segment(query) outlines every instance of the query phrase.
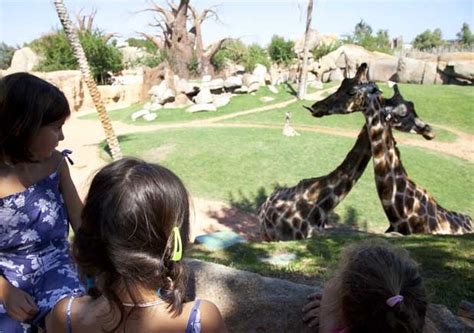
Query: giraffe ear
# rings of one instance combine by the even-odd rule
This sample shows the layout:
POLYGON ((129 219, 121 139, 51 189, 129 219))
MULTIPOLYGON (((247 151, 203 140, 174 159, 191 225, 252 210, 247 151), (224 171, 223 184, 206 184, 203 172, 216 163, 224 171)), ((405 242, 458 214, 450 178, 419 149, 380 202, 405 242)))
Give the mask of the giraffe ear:
POLYGON ((360 82, 368 82, 368 77, 367 72, 368 74, 368 68, 367 63, 362 63, 357 70, 355 77, 356 80, 360 82))

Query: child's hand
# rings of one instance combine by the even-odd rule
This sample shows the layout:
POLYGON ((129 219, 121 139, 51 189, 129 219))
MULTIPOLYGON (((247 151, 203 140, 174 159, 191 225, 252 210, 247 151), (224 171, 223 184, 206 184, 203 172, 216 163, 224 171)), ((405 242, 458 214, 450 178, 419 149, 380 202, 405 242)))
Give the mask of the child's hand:
POLYGON ((308 296, 308 298, 309 302, 304 306, 302 310, 304 314, 303 317, 303 321, 310 327, 318 327, 319 323, 320 305, 322 297, 322 293, 318 292, 317 292, 308 296))
POLYGON ((38 308, 33 299, 29 294, 7 282, 4 286, 3 290, 3 304, 6 311, 9 316, 13 319, 19 321, 27 321, 33 319, 37 312, 38 312, 38 308))

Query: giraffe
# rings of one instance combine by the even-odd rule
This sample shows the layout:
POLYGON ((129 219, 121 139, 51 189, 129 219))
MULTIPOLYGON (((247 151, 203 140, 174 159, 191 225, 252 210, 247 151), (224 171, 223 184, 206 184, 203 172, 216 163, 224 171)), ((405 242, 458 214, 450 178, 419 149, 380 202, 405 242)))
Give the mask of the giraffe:
MULTIPOLYGON (((272 193, 264 203, 259 207, 258 214, 262 237, 266 241, 301 239, 310 237, 324 228, 329 214, 347 195, 363 173, 372 156, 369 136, 365 124, 361 130, 354 145, 342 163, 333 171, 327 175, 315 178, 305 179, 301 181, 294 187, 278 189, 272 193)), ((415 132, 428 139, 432 138, 431 129, 425 128, 424 124, 415 123, 415 117, 412 122, 400 123, 394 123, 393 126, 398 130, 406 132, 415 132)), ((361 82, 361 73, 358 72, 354 78, 344 80, 338 90, 344 92, 349 87, 361 82)))
POLYGON ((397 232, 405 235, 415 233, 452 234, 461 234, 473 232, 472 218, 467 215, 447 210, 438 204, 436 200, 424 189, 413 182, 409 177, 401 162, 400 153, 396 146, 396 142, 392 134, 391 127, 395 124, 402 125, 415 122, 418 128, 424 128, 426 138, 432 136, 430 127, 422 122, 417 116, 412 102, 404 100, 396 84, 393 88, 395 93, 392 98, 384 100, 379 89, 375 84, 362 78, 367 72, 367 64, 362 64, 358 72, 361 77, 359 81, 345 87, 345 91, 337 92, 324 100, 316 103, 310 109, 314 117, 320 117, 332 114, 344 114, 362 110, 364 115, 372 153, 376 186, 379 198, 390 224, 386 232, 397 232), (344 104, 348 108, 342 108, 344 104))

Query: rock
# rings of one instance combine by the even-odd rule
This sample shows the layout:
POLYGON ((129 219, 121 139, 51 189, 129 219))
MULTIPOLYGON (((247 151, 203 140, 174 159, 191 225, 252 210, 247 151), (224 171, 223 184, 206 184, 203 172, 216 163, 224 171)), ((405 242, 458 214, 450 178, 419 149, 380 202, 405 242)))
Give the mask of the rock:
POLYGON ((438 330, 440 332, 472 332, 472 330, 470 329, 444 306, 435 304, 429 304, 426 316, 431 320, 438 330))
POLYGON ((430 53, 419 51, 409 51, 411 52, 407 52, 405 56, 408 58, 412 58, 415 59, 420 60, 437 63, 438 61, 438 55, 430 53))
POLYGON ((248 87, 244 86, 243 86, 239 88, 234 90, 234 93, 238 94, 242 94, 250 92, 249 91, 248 87))
POLYGON ((223 94, 221 95, 217 95, 213 96, 213 101, 212 103, 217 107, 215 108, 219 108, 226 105, 230 102, 231 98, 231 95, 229 94, 223 94))
POLYGON ((337 68, 330 72, 329 76, 329 80, 330 82, 337 81, 342 81, 344 78, 344 76, 342 72, 339 68, 337 68))
POLYGON ((224 80, 222 79, 215 79, 211 81, 210 81, 208 86, 210 90, 220 90, 224 88, 224 80))
POLYGON ((253 82, 255 83, 251 83, 248 87, 248 93, 252 93, 258 91, 258 90, 260 87, 260 83, 258 82, 253 82))
POLYGON ((437 79, 438 74, 437 73, 437 64, 433 62, 425 62, 425 66, 423 76, 422 84, 435 84, 437 79))
POLYGON ((210 82, 212 79, 211 75, 205 75, 203 76, 201 81, 204 82, 210 82))
POLYGON ((177 107, 184 107, 192 104, 192 101, 188 98, 186 94, 182 94, 177 95, 174 102, 177 107))
POLYGON ((255 83, 259 83, 259 78, 254 75, 246 73, 242 77, 242 85, 245 86, 249 87, 251 84, 255 83))
POLYGON ((474 80, 474 60, 472 61, 456 61, 452 60, 447 63, 447 67, 446 70, 447 74, 457 78, 466 79, 472 81, 474 80))
POLYGON ((90 99, 88 90, 82 80, 82 73, 78 70, 63 70, 65 71, 46 72, 48 73, 40 72, 34 72, 33 74, 45 80, 58 87, 65 95, 72 111, 78 111, 85 107, 93 107, 92 100, 90 99), (87 97, 89 97, 89 103, 87 103, 87 97))
POLYGON ((267 73, 267 69, 264 65, 258 64, 257 63, 252 73, 252 75, 253 75, 257 78, 260 85, 265 85, 265 78, 267 73))
POLYGON ((143 109, 132 113, 131 118, 132 121, 136 121, 137 119, 146 115, 150 113, 151 112, 147 109, 143 109))
POLYGON ((229 90, 235 89, 242 86, 242 80, 240 77, 236 76, 229 76, 224 82, 224 87, 227 89, 231 89, 229 90))
POLYGON ((275 99, 272 97, 268 96, 264 96, 260 98, 261 101, 266 103, 269 102, 273 101, 275 99))
POLYGON ((374 58, 369 64, 369 71, 368 73, 370 80, 382 82, 387 82, 385 81, 393 80, 397 72, 398 64, 398 59, 395 57, 386 57, 382 58, 374 58))
POLYGON ((147 113, 149 114, 145 114, 143 117, 144 120, 149 122, 152 121, 157 118, 157 114, 155 113, 147 113))
POLYGON ((422 82, 425 65, 424 61, 403 57, 399 59, 397 70, 396 78, 395 82, 406 83, 412 83, 421 84, 422 82))
POLYGON ((275 94, 277 94, 279 92, 277 88, 276 87, 272 85, 269 85, 267 86, 270 91, 275 94))
POLYGON ((216 105, 209 103, 206 104, 197 104, 193 105, 186 110, 186 112, 192 113, 206 111, 217 111, 216 105))
POLYGON ((463 300, 460 304, 459 307, 457 315, 463 317, 473 320, 474 320, 474 303, 463 300))
POLYGON ((194 260, 187 259, 186 263, 190 271, 187 294, 189 299, 199 298, 209 300, 216 304, 222 314, 229 332, 252 332, 256 333, 275 332, 314 332, 314 328, 307 328, 301 319, 301 309, 306 304, 308 295, 315 292, 319 289, 305 285, 289 282, 284 280, 264 277, 258 274, 233 269, 225 266, 194 260))
POLYGON ((9 74, 17 72, 30 72, 40 63, 40 59, 36 53, 32 49, 28 47, 24 47, 15 51, 12 59, 10 67, 8 70, 9 74))
POLYGON ((212 103, 213 99, 213 97, 209 89, 210 88, 201 88, 200 92, 194 97, 194 102, 197 104, 203 104, 212 103))

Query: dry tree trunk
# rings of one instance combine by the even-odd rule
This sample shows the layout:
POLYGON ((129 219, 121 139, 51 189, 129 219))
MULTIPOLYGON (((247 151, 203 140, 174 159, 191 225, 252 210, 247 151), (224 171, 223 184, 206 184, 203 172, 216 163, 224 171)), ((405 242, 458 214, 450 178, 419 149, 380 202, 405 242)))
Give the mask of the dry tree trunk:
POLYGON ((299 82, 298 94, 297 95, 298 99, 303 99, 306 95, 307 69, 308 51, 309 53, 308 47, 308 43, 311 23, 312 15, 313 4, 313 0, 308 0, 307 17, 305 34, 304 41, 304 47, 302 64, 299 82))
POLYGON ((103 128, 105 133, 107 142, 114 160, 119 160, 122 156, 118 140, 115 134, 104 104, 102 100, 96 84, 92 77, 87 59, 81 45, 76 31, 70 19, 66 8, 62 0, 54 0, 54 2, 58 16, 61 22, 73 51, 75 58, 77 59, 82 76, 87 86, 97 111, 103 128))

